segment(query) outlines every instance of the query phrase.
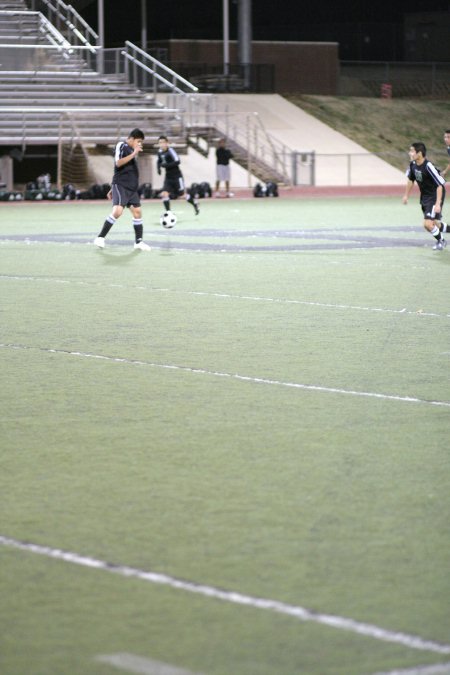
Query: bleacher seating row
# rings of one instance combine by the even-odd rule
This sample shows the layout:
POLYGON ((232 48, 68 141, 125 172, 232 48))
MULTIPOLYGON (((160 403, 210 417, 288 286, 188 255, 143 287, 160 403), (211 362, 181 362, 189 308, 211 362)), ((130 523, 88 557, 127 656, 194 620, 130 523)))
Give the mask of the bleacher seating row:
POLYGON ((103 75, 88 66, 79 54, 53 48, 46 35, 42 32, 37 14, 30 11, 24 0, 10 0, 2 3, 0 11, 0 143, 9 145, 50 144, 61 142, 73 142, 74 134, 87 143, 111 144, 117 140, 117 135, 128 131, 139 123, 151 127, 154 137, 158 132, 177 133, 177 123, 166 115, 158 116, 159 106, 151 95, 138 90, 128 83, 123 75, 103 75), (112 108, 115 112, 111 115, 101 112, 112 108), (98 113, 86 112, 91 108, 99 109, 98 113), (147 119, 141 111, 150 111, 147 119), (67 114, 61 114, 60 108, 67 110, 67 114), (26 45, 42 45, 42 47, 30 47, 26 45))

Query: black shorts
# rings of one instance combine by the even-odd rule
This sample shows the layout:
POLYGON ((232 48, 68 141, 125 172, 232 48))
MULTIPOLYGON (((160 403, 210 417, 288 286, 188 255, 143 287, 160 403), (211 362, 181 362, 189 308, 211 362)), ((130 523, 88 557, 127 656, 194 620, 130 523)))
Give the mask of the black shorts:
POLYGON ((441 212, 435 215, 434 208, 436 201, 436 196, 425 196, 421 198, 420 203, 422 210, 425 219, 430 220, 440 220, 442 216, 442 209, 445 199, 445 192, 443 192, 441 203, 441 212))
POLYGON ((119 206, 127 207, 132 206, 137 207, 141 206, 140 196, 136 190, 132 190, 120 185, 113 183, 112 186, 112 201, 114 206, 121 205, 119 206))
POLYGON ((185 191, 184 180, 181 174, 173 177, 168 177, 166 175, 163 186, 162 190, 169 193, 175 197, 181 195, 185 191))

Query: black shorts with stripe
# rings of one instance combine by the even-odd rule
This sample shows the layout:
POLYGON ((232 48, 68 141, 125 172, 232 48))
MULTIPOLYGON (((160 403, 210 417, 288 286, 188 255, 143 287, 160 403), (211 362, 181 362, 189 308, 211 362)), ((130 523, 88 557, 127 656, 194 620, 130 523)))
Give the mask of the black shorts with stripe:
POLYGON ((127 207, 132 206, 136 207, 140 207, 141 205, 140 197, 137 191, 125 187, 114 183, 112 185, 112 201, 114 206, 120 206, 127 207))
POLYGON ((179 196, 183 193, 185 189, 183 177, 180 173, 178 176, 168 177, 166 175, 163 186, 163 191, 167 192, 175 197, 179 196))
POLYGON ((441 201, 441 213, 436 214, 434 209, 436 201, 435 197, 428 195, 422 197, 420 202, 421 206, 425 219, 434 220, 440 220, 442 216, 442 208, 444 203, 445 197, 445 193, 443 190, 443 197, 441 201))

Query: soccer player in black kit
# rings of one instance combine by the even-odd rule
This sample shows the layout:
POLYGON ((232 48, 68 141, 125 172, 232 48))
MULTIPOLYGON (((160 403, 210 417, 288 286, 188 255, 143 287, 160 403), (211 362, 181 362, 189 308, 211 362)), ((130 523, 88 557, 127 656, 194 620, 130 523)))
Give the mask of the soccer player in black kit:
MULTIPOLYGON (((160 136, 158 140, 159 148, 157 162, 157 172, 161 175, 161 168, 165 168, 165 177, 161 195, 164 205, 165 211, 170 211, 170 195, 179 196, 185 194, 185 189, 183 177, 179 167, 180 160, 175 150, 169 144, 167 136, 160 136)), ((187 192, 186 199, 193 207, 196 215, 200 214, 197 200, 187 192)))
POLYGON ((407 174, 407 183, 402 203, 407 204, 409 195, 415 182, 417 182, 420 192, 420 203, 424 217, 423 226, 436 239, 436 243, 433 247, 434 250, 443 250, 447 244, 440 232, 450 232, 450 227, 445 223, 441 221, 443 204, 445 197, 445 180, 436 168, 426 157, 426 146, 421 142, 415 142, 410 147, 409 154, 411 161, 407 174))
POLYGON ((450 171, 450 129, 447 129, 444 133, 444 143, 445 143, 448 156, 448 163, 442 174, 445 178, 446 174, 450 171))
POLYGON ((137 156, 143 149, 144 132, 137 128, 131 131, 125 142, 118 142, 115 149, 114 172, 111 189, 107 196, 114 202, 112 212, 105 221, 102 229, 94 243, 99 248, 105 248, 105 239, 112 226, 122 214, 125 207, 129 207, 133 217, 133 223, 135 234, 135 240, 134 249, 145 251, 149 251, 150 247, 143 241, 143 225, 140 198, 138 192, 139 174, 137 160, 137 156))

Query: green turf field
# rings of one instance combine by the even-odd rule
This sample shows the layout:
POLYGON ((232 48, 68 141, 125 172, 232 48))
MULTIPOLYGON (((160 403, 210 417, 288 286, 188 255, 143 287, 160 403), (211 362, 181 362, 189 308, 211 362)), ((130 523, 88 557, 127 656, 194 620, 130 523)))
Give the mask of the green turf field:
POLYGON ((423 231, 417 197, 406 208, 396 199, 204 200, 198 219, 184 202, 173 203, 179 222, 172 233, 159 227, 160 204, 144 202, 145 239, 154 247, 150 253, 133 251, 130 214, 118 221, 103 252, 91 244, 109 210, 108 203, 8 204, 1 206, 0 256, 1 320, 0 588, 0 672, 4 675, 108 675, 135 672, 163 675, 365 675, 395 672, 426 673, 416 668, 450 663, 450 306, 449 293, 450 249, 434 253, 432 237, 423 231))

